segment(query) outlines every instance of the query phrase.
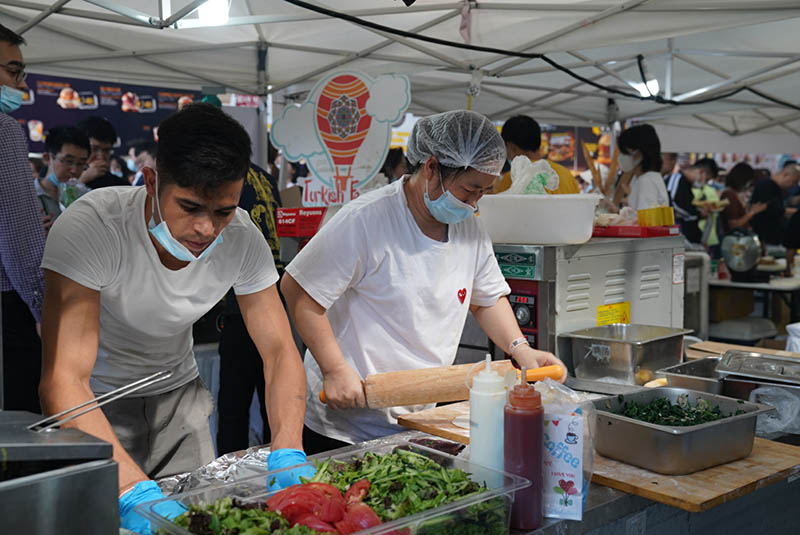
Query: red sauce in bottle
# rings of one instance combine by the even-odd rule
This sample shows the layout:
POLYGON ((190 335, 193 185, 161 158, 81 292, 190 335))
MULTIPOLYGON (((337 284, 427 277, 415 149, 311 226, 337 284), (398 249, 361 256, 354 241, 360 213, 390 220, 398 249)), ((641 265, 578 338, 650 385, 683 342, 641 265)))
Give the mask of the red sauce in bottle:
POLYGON ((542 455, 543 433, 543 411, 540 394, 530 385, 526 383, 521 385, 517 385, 510 391, 508 401, 504 409, 504 431, 505 435, 504 454, 505 471, 524 477, 532 482, 531 486, 516 492, 511 515, 511 528, 519 530, 535 530, 542 524, 542 455))

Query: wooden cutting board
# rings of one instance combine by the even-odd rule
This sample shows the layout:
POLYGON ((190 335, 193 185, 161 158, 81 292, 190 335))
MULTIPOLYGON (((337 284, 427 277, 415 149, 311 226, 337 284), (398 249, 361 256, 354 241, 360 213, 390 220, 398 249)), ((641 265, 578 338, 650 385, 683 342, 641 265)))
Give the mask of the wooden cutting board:
POLYGON ((400 425, 465 444, 469 444, 469 429, 452 424, 457 418, 463 421, 469 418, 469 401, 464 401, 401 416, 397 419, 400 425))
MULTIPOLYGON (((800 477, 800 447, 793 446, 756 438, 751 455, 744 459, 684 476, 670 476, 658 474, 595 454, 593 482, 607 486, 691 512, 701 512, 736 498, 750 493, 764 486, 789 477, 800 477)), ((468 419, 469 402, 461 402, 402 416, 398 420, 401 425, 465 444, 469 444, 469 430, 452 424, 455 418, 468 419)))
POLYGON ((671 476, 658 474, 595 454, 593 482, 604 485, 691 512, 701 512, 750 493, 765 486, 789 477, 800 477, 800 447, 774 442, 756 437, 751 455, 746 458, 691 474, 679 476, 671 476))

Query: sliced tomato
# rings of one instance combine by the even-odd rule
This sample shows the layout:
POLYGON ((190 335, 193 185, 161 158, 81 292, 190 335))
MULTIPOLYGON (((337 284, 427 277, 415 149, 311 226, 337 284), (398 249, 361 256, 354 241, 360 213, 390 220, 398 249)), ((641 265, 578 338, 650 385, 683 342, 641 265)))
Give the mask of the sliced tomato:
MULTIPOLYGON (((346 533, 351 533, 379 525, 381 521, 377 514, 366 504, 362 502, 353 502, 348 505, 343 522, 353 531, 347 531, 346 533)), ((340 529, 338 523, 336 525, 341 534, 345 532, 340 529)))
POLYGON ((300 518, 309 515, 317 516, 321 521, 329 523, 341 520, 345 514, 345 503, 340 491, 331 485, 319 483, 308 484, 292 486, 276 494, 266 502, 268 508, 274 512, 278 512, 293 524, 300 518))
POLYGON ((293 525, 299 524, 319 532, 338 533, 337 529, 331 524, 322 520, 318 517, 312 514, 299 517, 293 525))
POLYGON ((340 535, 345 535, 349 534, 354 533, 359 530, 348 520, 344 519, 334 523, 335 528, 340 535))
POLYGON ((345 493, 344 500, 346 504, 363 501, 367 494, 371 486, 371 484, 369 480, 365 478, 358 481, 352 484, 345 493))

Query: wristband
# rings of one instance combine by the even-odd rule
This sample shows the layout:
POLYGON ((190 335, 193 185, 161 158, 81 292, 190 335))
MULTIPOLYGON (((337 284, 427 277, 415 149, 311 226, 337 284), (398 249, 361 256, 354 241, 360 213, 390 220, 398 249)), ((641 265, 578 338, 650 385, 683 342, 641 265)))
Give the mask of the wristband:
POLYGON ((529 342, 528 342, 527 338, 523 337, 521 337, 512 341, 509 346, 509 355, 513 355, 513 351, 518 347, 522 345, 526 345, 530 346, 529 342))

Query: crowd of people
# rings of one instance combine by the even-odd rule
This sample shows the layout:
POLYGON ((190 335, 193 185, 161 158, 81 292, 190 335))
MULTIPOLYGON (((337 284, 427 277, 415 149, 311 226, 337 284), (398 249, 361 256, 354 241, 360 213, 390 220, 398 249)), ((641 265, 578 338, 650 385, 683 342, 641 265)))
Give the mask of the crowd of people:
MULTIPOLYGON (((280 262, 276 218, 280 197, 274 174, 252 164, 251 139, 243 127, 215 104, 190 104, 159 124, 159 140, 132 142, 126 155, 113 154, 118 137, 113 125, 100 116, 48 129, 42 159, 29 159, 25 135, 12 117, 26 89, 21 37, 0 25, 0 171, 6 190, 0 201, 0 281, 2 288, 4 408, 54 414, 161 370, 171 370, 171 377, 69 423, 112 444, 119 469, 120 514, 123 527, 143 533, 148 524, 134 512, 136 505, 162 496, 154 479, 192 470, 214 459, 208 420, 214 406, 193 358, 192 324, 223 300, 226 306, 221 320, 218 454, 248 447, 248 408, 254 391, 259 394, 265 426, 263 442, 271 442, 268 469, 293 468, 305 462, 306 455, 400 431, 397 416, 423 407, 368 409, 362 383, 367 374, 453 364, 466 317, 470 311, 487 335, 522 367, 565 366, 554 355, 533 349, 521 332, 507 298, 510 291, 494 256, 491 239, 473 215, 483 194, 502 192, 512 184, 505 168, 515 156, 540 161, 541 129, 534 119, 520 115, 508 119, 499 131, 485 116, 464 109, 421 118, 410 133, 407 154, 393 149, 380 171, 384 185, 345 205, 285 268, 280 262), (290 330, 289 314, 308 349, 302 360, 290 330), (326 404, 316 395, 324 389, 326 404)), ((775 175, 756 180, 755 170, 741 163, 726 173, 726 189, 720 186, 721 171, 707 158, 679 170, 674 154, 663 154, 653 126, 639 124, 619 136, 619 169, 631 178, 622 201, 634 210, 672 203, 685 236, 716 254, 722 235, 749 226, 768 244, 797 248, 800 168, 791 162, 775 175), (712 207, 721 200, 729 201, 722 212, 712 207)), ((550 161, 559 182, 548 194, 579 193, 578 182, 567 169, 550 161)), ((278 475, 277 486, 290 486, 314 471, 310 466, 278 475)), ((293 166, 289 182, 296 184, 302 165, 293 166)))
POLYGON ((800 245, 800 216, 797 211, 800 204, 798 184, 800 180, 800 168, 795 160, 787 160, 776 173, 760 172, 747 163, 741 162, 726 170, 720 168, 714 159, 703 158, 680 169, 676 164, 677 154, 664 152, 661 172, 667 185, 671 204, 674 208, 677 222, 688 241, 706 247, 713 258, 720 258, 722 237, 734 233, 753 232, 758 236, 765 254, 787 256, 787 271, 791 273, 794 252, 800 245))
MULTIPOLYGON (((217 438, 220 453, 246 447, 246 435, 230 429, 248 422, 223 414, 227 409, 248 407, 254 390, 263 393, 271 445, 267 469, 292 468, 269 480, 270 489, 288 486, 314 474, 304 451, 317 451, 398 431, 397 412, 367 409, 361 381, 369 373, 453 364, 467 314, 471 312, 490 337, 524 368, 563 364, 553 354, 533 349, 521 332, 506 296, 510 290, 493 255, 490 237, 473 216, 480 196, 495 189, 512 141, 503 139, 489 119, 463 109, 420 119, 410 134, 407 157, 394 150, 382 169, 387 184, 348 203, 287 267, 278 293, 281 271, 274 215, 280 200, 274 178, 251 162, 251 139, 243 127, 216 104, 192 103, 161 121, 157 144, 137 143, 120 162, 112 155, 116 137, 113 126, 100 117, 49 129, 41 162, 29 160, 25 135, 10 113, 19 108, 26 87, 21 37, 0 25, 0 170, 6 190, 0 205, 0 277, 2 283, 4 408, 55 414, 164 369, 170 377, 65 424, 110 442, 118 468, 121 527, 144 534, 150 526, 135 510, 139 504, 163 497, 155 479, 192 470, 213 460, 214 448, 208 425, 213 401, 199 374, 193 351, 192 325, 225 298, 221 343, 220 434, 217 438), (286 307, 309 351, 302 360, 291 332, 286 307), (316 394, 324 386, 328 405, 321 405, 316 394)), ((173 516, 182 512, 176 503, 164 502, 164 515, 173 516)))
POLYGON ((656 131, 650 124, 640 124, 624 130, 618 139, 619 155, 619 170, 630 175, 630 182, 622 185, 627 194, 620 197, 621 203, 637 210, 668 205, 673 206, 676 222, 688 242, 708 251, 712 258, 720 259, 722 240, 727 234, 752 232, 759 237, 765 255, 787 256, 786 274, 790 276, 795 252, 800 245, 800 185, 800 167, 796 161, 788 159, 774 175, 766 169, 755 169, 747 163, 741 162, 726 170, 721 168, 713 158, 705 157, 680 165, 677 153, 663 152, 656 131))

